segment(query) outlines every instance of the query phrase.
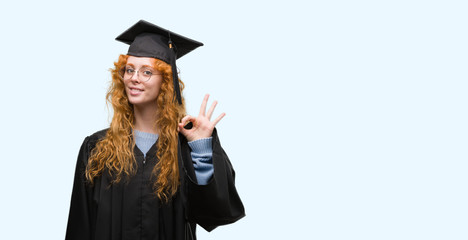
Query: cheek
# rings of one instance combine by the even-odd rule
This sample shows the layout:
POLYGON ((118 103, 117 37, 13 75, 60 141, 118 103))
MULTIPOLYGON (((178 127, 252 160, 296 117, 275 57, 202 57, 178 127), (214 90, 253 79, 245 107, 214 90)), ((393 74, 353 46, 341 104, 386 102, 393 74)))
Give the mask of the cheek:
POLYGON ((161 92, 161 88, 162 84, 163 83, 159 82, 154 84, 151 86, 151 95, 154 97, 158 97, 161 92))
POLYGON ((157 95, 159 95, 160 91, 161 93, 162 81, 158 81, 153 87, 157 95))
POLYGON ((122 81, 125 88, 126 87, 127 87, 129 83, 129 81, 122 80, 124 81, 122 81))
POLYGON ((128 91, 127 87, 128 89, 128 82, 127 81, 123 81, 124 89, 125 94, 129 94, 128 93, 127 91, 128 91))

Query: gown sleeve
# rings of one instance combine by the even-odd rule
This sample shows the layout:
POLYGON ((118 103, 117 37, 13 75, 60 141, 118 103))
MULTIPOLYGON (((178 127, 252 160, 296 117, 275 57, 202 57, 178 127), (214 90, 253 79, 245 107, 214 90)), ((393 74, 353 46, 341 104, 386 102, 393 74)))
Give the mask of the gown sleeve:
MULTIPOLYGON (((212 136, 213 153, 212 158, 214 169, 213 176, 206 185, 201 185, 197 183, 193 169, 189 169, 186 173, 187 211, 189 221, 196 223, 208 231, 211 231, 218 226, 233 223, 245 216, 245 212, 243 204, 237 192, 235 185, 235 173, 228 157, 222 148, 215 129, 212 136)), ((191 165, 184 160, 184 165, 189 166, 191 165)), ((185 152, 190 151, 186 145, 185 152)))
POLYGON ((90 207, 90 193, 86 185, 85 173, 89 152, 89 136, 84 141, 80 149, 76 166, 74 181, 71 200, 69 215, 65 239, 68 240, 91 240, 91 227, 89 205, 90 207))

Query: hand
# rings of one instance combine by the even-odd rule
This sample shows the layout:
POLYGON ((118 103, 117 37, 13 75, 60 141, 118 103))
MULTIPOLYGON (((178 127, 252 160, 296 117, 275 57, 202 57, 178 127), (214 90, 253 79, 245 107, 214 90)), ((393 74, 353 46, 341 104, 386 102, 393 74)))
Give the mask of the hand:
POLYGON ((199 139, 211 137, 213 131, 216 125, 226 114, 224 113, 220 114, 214 121, 210 121, 212 114, 217 104, 217 101, 214 101, 211 106, 206 115, 205 115, 207 103, 208 102, 209 94, 206 94, 203 100, 198 117, 195 117, 188 115, 183 118, 179 124, 179 131, 186 137, 188 141, 194 141, 199 139), (192 122, 193 126, 191 129, 185 129, 184 127, 188 122, 192 122))

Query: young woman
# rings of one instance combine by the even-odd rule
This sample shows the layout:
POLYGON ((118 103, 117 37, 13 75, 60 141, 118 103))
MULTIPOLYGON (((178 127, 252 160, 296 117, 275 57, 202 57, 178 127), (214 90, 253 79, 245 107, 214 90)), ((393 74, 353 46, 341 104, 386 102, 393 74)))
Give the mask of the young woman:
POLYGON ((79 153, 76 169, 66 236, 66 240, 77 239, 115 240, 126 239, 169 239, 174 240, 195 239, 195 228, 197 223, 209 232, 218 226, 235 222, 244 216, 244 208, 234 185, 234 171, 226 154, 220 145, 215 126, 223 117, 224 113, 212 120, 212 115, 216 105, 216 100, 207 111, 208 94, 204 97, 198 117, 185 115, 184 100, 181 95, 184 85, 177 77, 175 60, 179 58, 202 44, 161 28, 148 22, 141 20, 118 37, 117 40, 130 44, 128 53, 119 57, 112 72, 112 82, 106 97, 113 107, 114 115, 109 128, 95 133, 85 138, 79 153))

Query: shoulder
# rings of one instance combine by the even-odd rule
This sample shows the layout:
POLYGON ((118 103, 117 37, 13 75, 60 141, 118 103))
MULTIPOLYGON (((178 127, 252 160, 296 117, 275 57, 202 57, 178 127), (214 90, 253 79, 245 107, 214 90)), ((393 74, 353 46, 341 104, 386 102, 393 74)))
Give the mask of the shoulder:
POLYGON ((81 146, 78 158, 79 162, 81 158, 81 160, 86 167, 87 162, 92 150, 96 145, 98 141, 105 137, 106 133, 108 129, 104 129, 99 131, 98 131, 86 137, 83 142, 81 146))
POLYGON ((83 146, 81 147, 87 147, 85 148, 89 151, 95 147, 96 143, 105 137, 107 132, 109 128, 107 128, 102 130, 101 130, 94 133, 86 137, 83 143, 83 146))
POLYGON ((92 141, 98 141, 103 138, 104 138, 109 128, 105 128, 107 129, 103 129, 96 132, 91 135, 88 136, 89 140, 92 141))

